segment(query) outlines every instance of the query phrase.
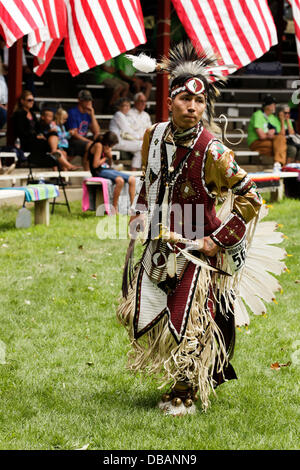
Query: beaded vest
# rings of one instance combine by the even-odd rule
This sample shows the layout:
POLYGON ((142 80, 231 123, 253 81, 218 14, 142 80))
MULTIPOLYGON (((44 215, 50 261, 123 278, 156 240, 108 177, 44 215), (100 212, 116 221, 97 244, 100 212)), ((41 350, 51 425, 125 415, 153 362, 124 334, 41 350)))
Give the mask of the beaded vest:
POLYGON ((204 170, 206 154, 209 144, 216 139, 210 132, 203 128, 201 133, 193 148, 193 149, 177 146, 176 155, 173 161, 174 173, 175 177, 171 185, 169 201, 173 209, 170 213, 170 230, 181 234, 187 238, 192 239, 208 236, 220 226, 221 222, 216 216, 215 205, 215 199, 210 196, 206 189, 204 178, 204 170))

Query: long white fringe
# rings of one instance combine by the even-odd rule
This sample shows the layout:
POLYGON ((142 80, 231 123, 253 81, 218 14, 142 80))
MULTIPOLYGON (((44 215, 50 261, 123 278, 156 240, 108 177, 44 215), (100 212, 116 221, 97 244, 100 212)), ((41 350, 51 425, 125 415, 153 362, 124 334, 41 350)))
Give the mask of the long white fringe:
POLYGON ((224 367, 227 363, 227 357, 222 334, 205 305, 209 286, 211 282, 211 276, 204 268, 200 273, 185 334, 181 343, 178 345, 171 334, 168 324, 167 314, 152 329, 136 341, 133 336, 133 325, 135 301, 135 292, 136 278, 133 286, 130 290, 128 296, 119 306, 117 313, 118 320, 128 329, 131 345, 128 366, 130 370, 136 373, 141 372, 155 376, 158 380, 161 388, 167 385, 171 386, 180 381, 187 381, 197 388, 204 412, 208 408, 210 403, 209 398, 210 392, 214 390, 212 374, 216 367, 217 372, 222 372, 224 367))

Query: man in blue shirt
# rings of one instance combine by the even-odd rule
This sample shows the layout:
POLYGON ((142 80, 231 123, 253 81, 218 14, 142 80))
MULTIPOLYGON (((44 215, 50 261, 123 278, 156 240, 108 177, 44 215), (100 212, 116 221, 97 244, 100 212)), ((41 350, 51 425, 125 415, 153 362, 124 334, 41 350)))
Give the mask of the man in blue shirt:
POLYGON ((96 119, 92 101, 92 94, 87 90, 81 90, 78 95, 78 104, 69 110, 68 113, 67 129, 73 131, 70 141, 68 154, 72 157, 79 155, 83 158, 83 168, 88 171, 89 167, 87 157, 88 150, 93 141, 87 137, 88 132, 90 129, 95 139, 100 132, 100 127, 96 119))

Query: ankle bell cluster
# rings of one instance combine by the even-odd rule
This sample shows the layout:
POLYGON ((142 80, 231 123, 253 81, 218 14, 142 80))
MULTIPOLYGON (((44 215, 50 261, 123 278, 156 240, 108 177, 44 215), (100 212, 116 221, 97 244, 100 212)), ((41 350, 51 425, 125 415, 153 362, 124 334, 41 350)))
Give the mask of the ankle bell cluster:
POLYGON ((188 384, 185 382, 177 382, 173 387, 171 391, 163 394, 162 398, 162 402, 166 403, 171 401, 173 407, 180 407, 183 403, 186 408, 190 407, 198 400, 197 393, 198 389, 190 384, 188 384))

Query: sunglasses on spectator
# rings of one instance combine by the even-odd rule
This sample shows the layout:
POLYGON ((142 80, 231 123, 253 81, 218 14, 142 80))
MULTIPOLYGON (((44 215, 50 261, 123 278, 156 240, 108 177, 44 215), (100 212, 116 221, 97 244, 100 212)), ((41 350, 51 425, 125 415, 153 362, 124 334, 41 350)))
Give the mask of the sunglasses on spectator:
POLYGON ((284 114, 288 114, 289 116, 290 112, 284 112, 284 114))
POLYGON ((33 98, 29 98, 24 101, 30 102, 33 102, 35 100, 33 98))

